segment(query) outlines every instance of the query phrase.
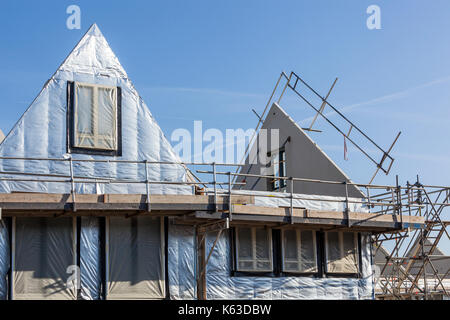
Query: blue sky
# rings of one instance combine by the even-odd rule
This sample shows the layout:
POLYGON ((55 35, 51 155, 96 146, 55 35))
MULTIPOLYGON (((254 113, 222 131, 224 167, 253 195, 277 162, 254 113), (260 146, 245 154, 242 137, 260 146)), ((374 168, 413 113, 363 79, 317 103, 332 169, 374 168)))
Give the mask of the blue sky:
MULTIPOLYGON (((193 131, 193 120, 203 120, 203 129, 254 128, 257 120, 251 108, 261 113, 280 71, 296 71, 321 93, 325 94, 335 77, 339 80, 330 98, 333 105, 343 109, 345 114, 383 147, 388 147, 399 130, 402 134, 392 153, 396 160, 392 172, 399 175, 402 184, 419 174, 425 184, 450 185, 450 143, 448 138, 450 115, 450 45, 448 39, 450 28, 450 2, 446 0, 422 1, 401 0, 393 1, 370 0, 320 1, 130 1, 125 2, 103 1, 2 1, 0 16, 0 71, 0 128, 7 133, 32 101, 41 88, 92 23, 97 23, 132 80, 168 137, 175 128, 186 128, 193 131), (67 30, 66 25, 66 7, 71 4, 79 4, 82 14, 81 30, 67 30), (381 30, 368 30, 366 9, 371 3, 381 7, 381 30)), ((311 133, 312 138, 357 182, 367 183, 375 168, 354 149, 349 148, 349 161, 343 161, 343 139, 321 119, 315 126, 324 133, 311 133)), ((311 113, 307 106, 287 96, 284 108, 299 123, 306 126, 311 113)), ((380 176, 374 182, 381 184, 394 184, 394 175, 380 176)))

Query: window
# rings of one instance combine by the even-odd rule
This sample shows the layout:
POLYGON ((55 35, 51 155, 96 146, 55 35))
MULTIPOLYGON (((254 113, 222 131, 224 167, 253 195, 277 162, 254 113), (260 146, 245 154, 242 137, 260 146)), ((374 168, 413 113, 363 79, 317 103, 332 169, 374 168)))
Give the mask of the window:
POLYGON ((237 271, 252 272, 270 272, 273 270, 272 251, 272 235, 271 237, 272 230, 264 227, 240 227, 236 229, 237 271))
POLYGON ((326 252, 326 273, 333 273, 354 274, 358 273, 358 252, 357 245, 358 241, 357 237, 357 233, 347 232, 325 232, 326 252))
POLYGON ((107 270, 107 299, 161 299, 165 297, 165 282, 164 223, 163 219, 146 216, 144 217, 133 217, 129 218, 121 217, 111 217, 107 218, 107 270))
POLYGON ((77 298, 76 290, 65 286, 70 275, 67 271, 68 266, 76 264, 76 232, 74 228, 76 223, 75 218, 65 217, 54 218, 18 217, 13 219, 13 240, 15 244, 11 251, 14 257, 12 266, 13 274, 12 286, 13 298, 17 300, 43 299, 72 300, 77 298))
POLYGON ((287 229, 282 231, 282 240, 283 260, 282 264, 283 272, 306 273, 314 273, 318 272, 317 259, 316 232, 309 230, 287 229))
POLYGON ((71 149, 74 151, 80 150, 91 151, 103 151, 113 153, 119 151, 120 139, 120 88, 100 85, 97 85, 75 82, 70 84, 71 92, 70 98, 71 116, 72 117, 70 125, 71 131, 71 149))
POLYGON ((233 269, 232 276, 259 276, 263 275, 273 277, 293 276, 334 277, 358 277, 360 268, 360 258, 358 233, 354 232, 333 231, 327 232, 288 227, 280 229, 276 228, 240 226, 234 228, 234 235, 232 243, 233 253, 233 269))
MULTIPOLYGON (((271 166, 273 169, 273 173, 272 173, 274 177, 284 177, 286 174, 286 156, 285 149, 283 148, 278 151, 274 152, 271 162, 271 166)), ((286 186, 286 180, 274 179, 273 178, 271 189, 274 191, 279 190, 277 191, 282 191, 286 186)))

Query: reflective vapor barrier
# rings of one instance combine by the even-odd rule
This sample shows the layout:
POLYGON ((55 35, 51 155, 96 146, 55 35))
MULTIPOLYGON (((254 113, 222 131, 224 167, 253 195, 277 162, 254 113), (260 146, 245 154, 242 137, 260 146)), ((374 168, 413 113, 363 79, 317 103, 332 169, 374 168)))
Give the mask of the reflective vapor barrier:
POLYGON ((10 267, 10 253, 9 234, 7 226, 4 220, 0 220, 0 300, 5 300, 7 297, 8 288, 7 287, 7 281, 8 271, 10 267))

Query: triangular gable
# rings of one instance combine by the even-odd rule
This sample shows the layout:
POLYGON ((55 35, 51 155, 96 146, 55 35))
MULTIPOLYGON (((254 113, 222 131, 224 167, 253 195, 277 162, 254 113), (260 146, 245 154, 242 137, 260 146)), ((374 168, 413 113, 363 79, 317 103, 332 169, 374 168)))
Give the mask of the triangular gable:
MULTIPOLYGON (((334 163, 331 159, 298 125, 277 103, 274 103, 262 125, 261 129, 266 129, 269 149, 272 145, 270 129, 279 129, 279 137, 278 146, 285 148, 286 162, 286 171, 285 176, 290 176, 298 178, 334 181, 350 181, 349 177, 334 163)), ((337 185, 306 182, 294 182, 294 193, 323 195, 332 196, 345 196, 346 193, 344 185, 337 185)), ((256 164, 250 164, 250 157, 246 158, 245 166, 241 169, 241 173, 246 173, 262 175, 271 175, 271 167, 258 161, 256 164)), ((267 179, 246 178, 246 186, 242 188, 263 191, 270 191, 267 179)), ((349 197, 364 197, 364 194, 357 188, 353 186, 348 186, 349 197)), ((257 155, 264 158, 265 154, 259 154, 252 148, 251 156, 257 155)), ((278 150, 267 150, 271 155, 278 150)), ((290 192, 290 187, 288 182, 286 191, 290 192)), ((254 143, 253 148, 257 148, 257 143, 254 143)), ((264 162, 269 163, 268 158, 264 162)), ((259 140, 261 133, 258 133, 259 140)))
POLYGON ((2 143, 5 137, 5 136, 2 130, 0 128, 0 145, 2 143))
MULTIPOLYGON (((181 162, 144 102, 135 89, 124 70, 97 26, 94 23, 44 87, 35 100, 16 124, 0 146, 0 157, 55 158, 62 159, 67 152, 68 125, 67 112, 68 108, 67 97, 67 83, 73 81, 121 88, 122 150, 122 156, 117 158, 94 155, 72 154, 73 159, 115 159, 139 161, 152 161, 181 162)), ((136 181, 145 181, 145 166, 135 164, 99 164, 75 163, 74 172, 76 176, 102 177, 106 175, 114 179, 128 179, 136 181)), ((54 161, 22 161, 0 160, 0 170, 10 172, 69 174, 68 164, 54 161)), ((1 182, 0 192, 9 192, 18 191, 60 193, 70 191, 68 184, 54 183, 37 183, 1 182)), ((145 186, 134 184, 77 184, 78 193, 145 193, 145 186)), ((179 165, 153 165, 149 166, 148 176, 154 181, 186 181, 186 169, 179 165)), ((152 192, 161 193, 185 192, 186 188, 167 185, 152 185, 152 192)))
MULTIPOLYGON (((415 255, 420 255, 422 254, 420 250, 419 246, 420 236, 415 242, 414 244, 408 252, 406 256, 411 257, 415 255)), ((444 253, 437 247, 436 247, 433 252, 433 255, 438 256, 444 256, 444 253)), ((428 239, 424 241, 424 246, 426 252, 431 246, 432 245, 430 241, 428 239)))

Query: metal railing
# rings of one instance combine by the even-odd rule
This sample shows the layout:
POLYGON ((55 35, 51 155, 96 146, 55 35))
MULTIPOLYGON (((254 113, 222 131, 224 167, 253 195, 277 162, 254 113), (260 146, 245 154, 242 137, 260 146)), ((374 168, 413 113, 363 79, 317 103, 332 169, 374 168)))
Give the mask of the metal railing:
POLYGON ((378 144, 365 132, 353 122, 349 119, 336 107, 329 102, 329 97, 337 81, 337 77, 325 97, 319 94, 315 89, 296 73, 292 71, 289 75, 284 72, 281 73, 277 80, 274 88, 260 116, 254 109, 253 111, 258 118, 258 122, 254 132, 252 135, 241 160, 241 164, 245 159, 254 141, 258 134, 258 131, 263 123, 267 112, 272 103, 280 104, 288 89, 292 92, 303 102, 315 112, 312 122, 308 128, 303 128, 303 130, 320 132, 322 131, 311 129, 319 116, 322 118, 333 128, 347 140, 371 162, 377 167, 368 184, 371 184, 380 170, 388 176, 395 160, 392 156, 391 152, 402 132, 398 132, 389 148, 385 149, 378 144), (374 149, 380 154, 380 159, 378 162, 369 152, 370 147, 374 149), (324 112, 327 107, 330 109, 330 113, 337 116, 340 121, 332 121, 326 112, 324 112), (317 98, 320 103, 320 107, 310 100, 303 91, 317 98), (280 88, 281 93, 277 94, 280 88), (357 134, 355 138, 352 137, 357 134), (307 89, 302 91, 301 89, 307 89))
MULTIPOLYGON (((266 194, 259 193, 258 196, 277 198, 290 198, 290 213, 292 218, 294 207, 294 200, 305 200, 329 202, 344 204, 344 212, 350 212, 350 204, 355 204, 366 207, 369 212, 380 214, 399 214, 406 211, 410 215, 417 215, 418 209, 422 208, 427 205, 427 201, 417 202, 416 198, 422 197, 426 189, 426 194, 432 194, 445 192, 449 195, 450 187, 414 185, 408 185, 404 187, 397 185, 379 185, 355 183, 347 180, 339 181, 251 174, 247 173, 237 173, 229 171, 219 171, 218 168, 229 167, 240 167, 244 165, 225 163, 207 163, 136 160, 108 159, 77 159, 69 156, 64 158, 0 157, 0 169, 9 168, 25 168, 33 162, 44 162, 61 163, 65 165, 54 172, 43 172, 47 166, 42 166, 42 171, 28 172, 24 170, 0 170, 0 181, 46 183, 69 184, 75 202, 77 184, 141 184, 146 186, 148 208, 150 212, 151 185, 184 185, 197 186, 197 190, 203 186, 205 192, 214 196, 215 207, 217 212, 217 197, 221 195, 228 196, 229 202, 228 208, 231 212, 231 196, 244 194, 235 186, 245 187, 247 178, 263 179, 272 182, 276 180, 286 182, 287 192, 272 191, 266 194), (114 175, 108 175, 112 168, 109 167, 91 170, 96 174, 91 175, 79 174, 79 166, 87 164, 126 165, 136 165, 135 170, 141 178, 127 178, 124 174, 114 175), (334 197, 315 195, 302 194, 302 190, 294 190, 295 185, 300 182, 312 184, 327 185, 332 185, 340 188, 342 196, 334 197), (186 174, 186 178, 182 180, 152 180, 150 173, 151 166, 167 166, 172 167, 186 174), (349 188, 361 190, 361 197, 349 197, 349 188), (197 169, 196 173, 203 175, 207 179, 200 179, 193 172, 196 168, 205 166, 211 168, 206 170, 197 169)), ((448 206, 448 202, 433 204, 448 206)))

